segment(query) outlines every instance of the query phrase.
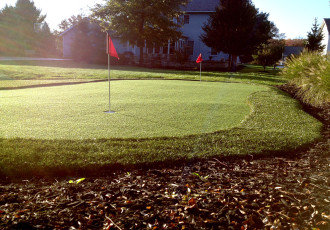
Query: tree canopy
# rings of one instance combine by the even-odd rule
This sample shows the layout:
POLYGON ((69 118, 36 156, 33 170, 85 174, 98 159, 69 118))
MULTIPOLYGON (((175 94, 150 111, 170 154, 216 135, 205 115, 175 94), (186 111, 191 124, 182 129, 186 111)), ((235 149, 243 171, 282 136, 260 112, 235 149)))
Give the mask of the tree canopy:
POLYGON ((322 52, 325 47, 325 45, 322 45, 322 40, 324 39, 324 35, 323 35, 321 30, 316 18, 315 19, 310 32, 309 31, 307 37, 306 48, 310 51, 318 51, 322 52))
POLYGON ((63 32, 73 26, 76 25, 84 19, 86 17, 82 14, 77 14, 79 15, 72 15, 70 18, 62 20, 60 24, 58 25, 61 33, 62 32, 63 32))
MULTIPOLYGON (((29 0, 17 0, 15 6, 10 6, 6 5, 0 12, 0 53, 14 55, 20 55, 24 54, 25 50, 32 50, 39 51, 42 47, 41 43, 47 38, 52 40, 49 27, 45 22, 46 15, 42 15, 40 10, 35 6, 33 1, 29 0), (43 29, 37 33, 34 29, 34 23, 44 23, 43 29)), ((48 43, 48 46, 44 48, 49 51, 50 48, 48 43)))
POLYGON ((283 52, 285 44, 285 43, 284 39, 271 39, 266 43, 261 45, 261 47, 258 51, 258 52, 254 57, 256 64, 260 64, 264 67, 264 71, 266 70, 266 66, 270 66, 273 65, 275 69, 276 62, 277 63, 282 57, 283 52))
POLYGON ((268 13, 259 12, 252 3, 251 0, 222 0, 217 8, 215 13, 210 16, 208 23, 203 26, 204 33, 201 36, 201 40, 208 46, 213 48, 219 52, 221 51, 230 55, 231 59, 229 67, 235 67, 237 57, 241 55, 250 55, 257 50, 258 46, 266 42, 275 35, 278 31, 274 24, 268 20, 268 13))
POLYGON ((132 0, 128 1, 118 0, 108 0, 104 5, 98 4, 92 10, 92 18, 101 21, 101 25, 105 31, 112 30, 114 36, 120 37, 124 42, 128 41, 132 44, 136 44, 140 49, 140 64, 143 64, 143 48, 146 42, 156 45, 162 45, 167 44, 168 40, 176 40, 181 37, 181 32, 177 29, 180 27, 180 23, 172 19, 179 18, 181 10, 181 6, 187 3, 187 0, 132 0))

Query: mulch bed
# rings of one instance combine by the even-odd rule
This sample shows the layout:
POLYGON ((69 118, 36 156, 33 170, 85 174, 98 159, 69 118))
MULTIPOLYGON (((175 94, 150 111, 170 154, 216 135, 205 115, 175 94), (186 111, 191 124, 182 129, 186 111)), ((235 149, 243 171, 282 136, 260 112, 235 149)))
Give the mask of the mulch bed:
POLYGON ((106 177, 98 178, 87 178, 78 183, 67 179, 34 179, 11 183, 0 183, 0 229, 7 229, 242 229, 330 229, 330 154, 330 123, 329 108, 318 110, 308 107, 309 112, 314 111, 316 116, 324 121, 323 140, 312 144, 308 150, 283 155, 259 157, 248 156, 244 158, 214 158, 199 162, 191 162, 179 165, 147 170, 118 171, 106 177))

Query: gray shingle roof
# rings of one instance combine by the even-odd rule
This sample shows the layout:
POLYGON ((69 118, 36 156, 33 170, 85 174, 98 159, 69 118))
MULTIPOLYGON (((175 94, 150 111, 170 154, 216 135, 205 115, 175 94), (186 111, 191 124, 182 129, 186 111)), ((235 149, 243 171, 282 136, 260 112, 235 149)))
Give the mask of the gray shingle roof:
POLYGON ((296 46, 285 46, 284 49, 283 55, 286 56, 290 56, 291 54, 296 55, 300 54, 303 51, 304 47, 296 46))
POLYGON ((184 11, 189 12, 214 12, 216 7, 220 4, 220 0, 192 0, 188 3, 187 7, 185 7, 184 11))
POLYGON ((330 18, 326 18, 324 19, 325 23, 325 24, 330 35, 330 18))

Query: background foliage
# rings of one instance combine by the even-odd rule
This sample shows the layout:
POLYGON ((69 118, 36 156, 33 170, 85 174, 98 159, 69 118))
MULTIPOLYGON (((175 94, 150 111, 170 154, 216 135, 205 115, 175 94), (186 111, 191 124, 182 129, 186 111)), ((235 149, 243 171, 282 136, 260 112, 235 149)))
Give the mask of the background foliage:
POLYGON ((129 1, 115 0, 107 1, 104 5, 98 4, 93 8, 91 17, 101 21, 101 26, 106 30, 111 30, 114 34, 114 35, 122 38, 124 42, 128 41, 132 44, 136 44, 140 49, 140 64, 143 64, 143 48, 145 45, 145 41, 158 46, 164 45, 169 40, 175 41, 181 37, 181 33, 178 29, 181 25, 172 18, 179 18, 181 10, 181 6, 188 2, 185 0, 165 0, 161 1, 157 0, 133 0, 129 1))
POLYGON ((0 12, 0 54, 5 55, 25 55, 28 50, 32 51, 40 55, 53 55, 56 53, 55 38, 50 31, 48 26, 45 22, 46 15, 42 15, 40 10, 36 8, 33 1, 27 0, 17 0, 15 6, 5 6, 0 12), (41 31, 37 32, 34 29, 34 23, 45 23, 44 27, 41 31))
POLYGON ((213 48, 219 52, 221 51, 227 53, 231 56, 231 60, 229 68, 235 69, 237 57, 241 55, 250 55, 255 52, 260 45, 266 42, 275 35, 278 31, 273 23, 268 20, 268 14, 258 11, 250 0, 222 0, 219 7, 216 8, 216 12, 210 16, 207 24, 203 28, 204 32, 201 36, 202 41, 208 46, 213 48))
POLYGON ((298 56, 292 56, 287 62, 287 67, 282 71, 282 75, 290 80, 289 84, 290 84, 297 88, 297 96, 301 98, 304 102, 312 105, 317 107, 321 107, 330 104, 330 63, 329 56, 324 56, 316 52, 312 52, 304 51, 302 55, 298 56))

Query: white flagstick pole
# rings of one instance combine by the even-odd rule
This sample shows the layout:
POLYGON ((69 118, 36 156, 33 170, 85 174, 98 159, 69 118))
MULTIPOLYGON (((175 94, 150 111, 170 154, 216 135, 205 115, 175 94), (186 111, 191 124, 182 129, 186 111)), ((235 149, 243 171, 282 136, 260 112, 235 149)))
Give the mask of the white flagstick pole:
POLYGON ((113 111, 111 111, 111 106, 110 87, 111 89, 110 84, 110 58, 111 48, 111 44, 109 44, 109 36, 107 32, 107 45, 108 61, 108 75, 109 91, 109 111, 104 111, 107 113, 116 113, 113 111))
POLYGON ((110 84, 110 54, 108 54, 108 75, 109 89, 109 112, 111 112, 111 105, 110 94, 111 96, 110 91, 110 87, 111 89, 110 84))
POLYGON ((200 83, 201 81, 201 66, 202 62, 200 62, 200 83))

